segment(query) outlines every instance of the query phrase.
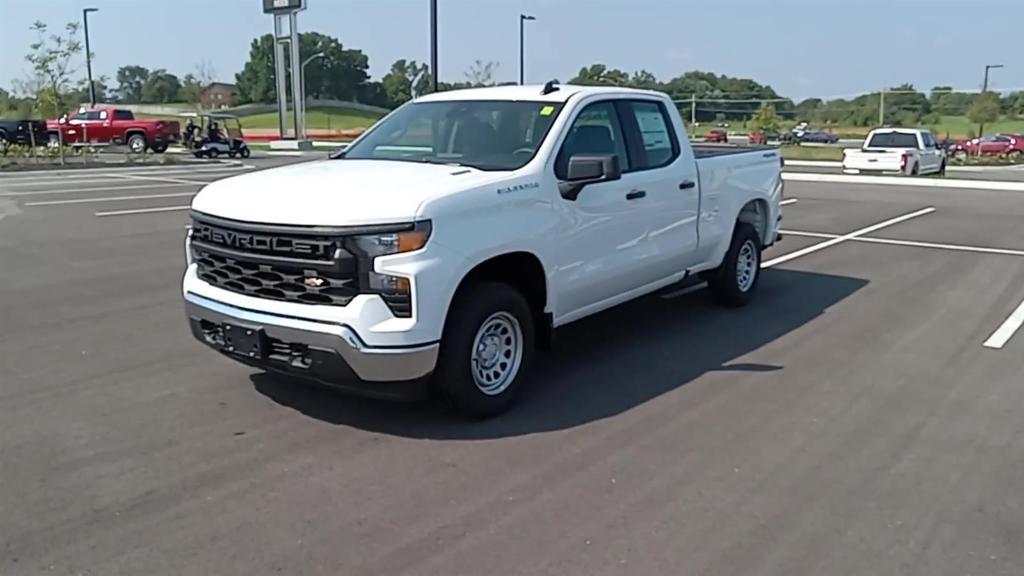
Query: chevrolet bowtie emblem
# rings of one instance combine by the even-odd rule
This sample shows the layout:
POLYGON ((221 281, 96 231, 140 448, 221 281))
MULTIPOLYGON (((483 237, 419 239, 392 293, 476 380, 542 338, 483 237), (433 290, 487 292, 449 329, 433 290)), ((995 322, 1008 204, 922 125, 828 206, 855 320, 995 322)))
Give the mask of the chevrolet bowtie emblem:
POLYGON ((317 277, 306 277, 304 280, 304 284, 309 287, 319 288, 325 284, 325 280, 321 278, 317 277))

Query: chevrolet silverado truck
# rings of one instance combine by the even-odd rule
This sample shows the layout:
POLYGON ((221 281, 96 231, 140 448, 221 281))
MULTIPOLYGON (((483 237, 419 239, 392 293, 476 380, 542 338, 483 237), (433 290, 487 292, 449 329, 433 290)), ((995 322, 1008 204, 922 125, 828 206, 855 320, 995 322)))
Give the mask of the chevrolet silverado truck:
POLYGON ((946 166, 946 154, 928 130, 896 128, 875 129, 868 135, 860 149, 845 149, 842 164, 844 173, 856 174, 867 173, 913 176, 929 174, 945 174, 946 166))
POLYGON ((93 143, 126 145, 132 153, 143 153, 148 149, 158 153, 164 152, 170 144, 180 140, 180 126, 178 122, 155 119, 136 119, 132 111, 123 109, 100 107, 92 109, 84 109, 69 116, 56 120, 48 120, 49 141, 54 144, 61 140, 66 144, 93 143))
POLYGON ((777 241, 783 188, 780 153, 776 148, 693 147, 672 100, 665 93, 621 88, 548 85, 496 87, 430 94, 396 109, 333 158, 272 169, 210 183, 192 201, 182 291, 191 332, 199 341, 241 363, 379 397, 416 398, 433 389, 445 395, 466 415, 485 418, 507 409, 526 380, 537 348, 549 345, 556 328, 700 274, 720 302, 733 307, 747 304, 758 285, 762 250, 777 241))

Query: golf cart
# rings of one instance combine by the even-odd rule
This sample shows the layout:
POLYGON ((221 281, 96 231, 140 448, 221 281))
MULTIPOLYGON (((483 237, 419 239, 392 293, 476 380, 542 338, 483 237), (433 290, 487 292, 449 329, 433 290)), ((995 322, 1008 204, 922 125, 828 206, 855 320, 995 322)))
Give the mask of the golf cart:
POLYGON ((204 157, 213 158, 223 154, 233 158, 237 156, 248 158, 251 152, 243 139, 241 126, 238 117, 230 114, 206 113, 184 113, 180 115, 188 120, 183 130, 183 141, 186 148, 198 158, 204 157))

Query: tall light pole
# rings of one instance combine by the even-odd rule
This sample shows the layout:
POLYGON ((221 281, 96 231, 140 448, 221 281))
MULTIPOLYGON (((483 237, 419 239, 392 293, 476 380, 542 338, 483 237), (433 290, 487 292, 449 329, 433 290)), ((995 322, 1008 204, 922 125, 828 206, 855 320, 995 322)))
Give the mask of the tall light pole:
POLYGON ((297 140, 304 140, 306 135, 305 130, 306 125, 305 118, 306 88, 305 90, 306 80, 306 76, 305 71, 308 64, 315 60, 325 56, 325 52, 319 52, 310 56, 303 61, 300 68, 301 82, 301 98, 300 96, 302 115, 302 120, 301 124, 302 130, 302 134, 297 134, 297 140))
POLYGON ((93 83, 91 65, 91 57, 88 22, 88 14, 91 12, 98 12, 98 8, 85 8, 82 10, 84 27, 85 45, 87 72, 87 80, 89 85, 90 105, 94 107, 96 103, 95 88, 93 83))
MULTIPOLYGON (((988 88, 989 73, 990 69, 996 69, 1005 67, 1001 64, 996 65, 986 65, 982 90, 982 96, 987 92, 988 88)), ((978 136, 980 139, 983 135, 984 123, 980 123, 979 126, 978 136)), ((979 148, 980 151, 980 145, 979 148)))
POLYGON ((533 21, 537 19, 532 15, 519 14, 519 63, 520 73, 519 84, 523 86, 525 77, 524 66, 524 26, 526 21, 533 21))
POLYGON ((432 77, 432 92, 438 92, 438 61, 437 0, 430 0, 430 70, 432 77))

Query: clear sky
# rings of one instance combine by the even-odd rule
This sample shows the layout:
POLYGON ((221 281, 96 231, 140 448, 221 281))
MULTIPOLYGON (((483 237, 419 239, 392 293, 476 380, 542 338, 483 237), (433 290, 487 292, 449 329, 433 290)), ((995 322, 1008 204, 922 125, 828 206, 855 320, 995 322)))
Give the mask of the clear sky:
MULTIPOLYGON (((1024 88, 1024 0, 439 0, 440 78, 456 82, 475 59, 499 62, 496 80, 515 80, 518 75, 518 16, 522 11, 538 18, 527 24, 527 81, 569 80, 582 66, 597 62, 631 71, 645 67, 663 80, 693 69, 753 78, 790 97, 837 96, 864 92, 909 81, 924 89, 939 84, 978 89, 986 62, 1007 65, 991 75, 995 88, 1024 88)), ((259 0, 0 0, 0 22, 4 23, 0 59, 0 87, 10 88, 13 80, 24 76, 29 68, 23 57, 33 39, 28 27, 37 18, 55 27, 81 17, 81 7, 92 6, 101 10, 89 16, 95 73, 113 78, 119 65, 136 64, 184 75, 205 59, 212 63, 219 80, 231 81, 247 58, 250 39, 271 30, 272 20, 261 12, 259 0)), ((300 15, 300 31, 317 31, 340 38, 345 47, 362 49, 369 57, 372 76, 379 78, 398 57, 429 62, 429 0, 308 0, 309 9, 300 15)))

